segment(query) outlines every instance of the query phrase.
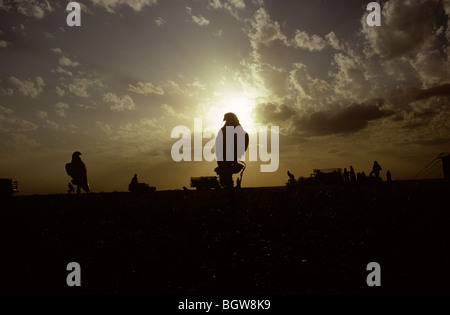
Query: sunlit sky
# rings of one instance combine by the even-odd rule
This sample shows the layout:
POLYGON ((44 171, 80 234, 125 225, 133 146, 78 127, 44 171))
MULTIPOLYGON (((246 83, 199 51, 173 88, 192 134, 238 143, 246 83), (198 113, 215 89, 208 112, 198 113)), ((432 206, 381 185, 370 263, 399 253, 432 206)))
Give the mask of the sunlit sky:
POLYGON ((374 159, 381 164, 383 178, 389 168, 394 179, 411 179, 440 152, 450 152, 450 0, 382 1, 381 27, 369 27, 366 23, 368 1, 238 0, 81 0, 81 27, 69 27, 66 23, 68 1, 0 0, 0 177, 17 178, 22 194, 65 193, 70 179, 64 169, 74 151, 80 151, 88 170, 88 179, 93 192, 126 191, 133 175, 137 172, 139 180, 160 190, 188 188, 190 176, 214 176, 215 162, 174 162, 170 154, 172 146, 177 140, 171 138, 171 130, 180 124, 194 130, 194 118, 202 118, 203 127, 221 128, 224 113, 234 111, 245 129, 260 126, 280 126, 279 169, 272 173, 260 173, 260 161, 248 162, 242 186, 277 186, 286 184, 288 169, 297 177, 310 175, 314 168, 354 167, 355 171, 370 172, 374 159))

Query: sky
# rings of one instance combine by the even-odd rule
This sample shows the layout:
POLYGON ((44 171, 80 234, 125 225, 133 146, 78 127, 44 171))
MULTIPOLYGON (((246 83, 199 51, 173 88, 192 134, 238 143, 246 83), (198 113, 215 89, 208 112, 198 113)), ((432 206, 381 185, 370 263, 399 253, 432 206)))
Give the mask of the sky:
MULTIPOLYGON (((375 159, 382 166, 381 177, 390 169, 393 179, 412 179, 431 161, 442 152, 450 152, 450 0, 397 0, 381 1, 381 26, 369 26, 366 21, 368 1, 336 0, 85 0, 81 1, 81 26, 68 26, 66 6, 70 1, 0 0, 0 177, 18 179, 21 194, 42 194, 65 193, 70 179, 64 168, 74 151, 80 151, 87 168, 89 182, 92 192, 126 191, 135 172, 140 180, 160 190, 188 188, 190 177, 215 176, 216 161, 173 161, 171 147, 180 139, 170 137, 175 126, 187 126, 194 133, 194 118, 201 119, 203 128, 219 129, 223 124, 223 114, 232 111, 238 116, 244 129, 254 129, 260 126, 279 126, 279 166, 275 172, 261 172, 262 160, 248 161, 242 183, 243 187, 278 186, 286 184, 288 170, 297 177, 307 177, 317 168, 350 168, 369 173, 375 159)), ((442 171, 438 169, 431 177, 442 177, 442 171)))

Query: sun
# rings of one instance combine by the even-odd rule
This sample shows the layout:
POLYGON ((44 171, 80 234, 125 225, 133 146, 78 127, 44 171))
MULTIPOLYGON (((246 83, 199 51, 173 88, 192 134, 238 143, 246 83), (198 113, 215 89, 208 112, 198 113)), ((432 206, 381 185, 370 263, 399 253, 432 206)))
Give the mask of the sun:
POLYGON ((210 122, 216 127, 220 128, 224 125, 223 119, 224 115, 229 112, 235 113, 244 129, 254 129, 256 126, 253 117, 253 113, 255 106, 255 101, 248 96, 244 95, 232 95, 227 97, 223 97, 219 99, 215 106, 212 106, 209 111, 207 117, 210 122))

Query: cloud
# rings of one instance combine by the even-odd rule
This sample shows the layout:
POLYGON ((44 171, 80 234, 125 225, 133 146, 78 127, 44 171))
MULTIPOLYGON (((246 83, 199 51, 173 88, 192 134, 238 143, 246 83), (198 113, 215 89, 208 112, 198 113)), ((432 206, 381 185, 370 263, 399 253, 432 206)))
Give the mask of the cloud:
POLYGON ((252 28, 249 32, 249 39, 250 37, 252 47, 257 50, 262 46, 267 46, 271 43, 275 41, 280 41, 286 45, 290 45, 289 44, 286 37, 281 31, 280 26, 278 22, 272 20, 269 15, 264 8, 259 8, 255 13, 250 22, 252 28))
POLYGON ((49 120, 48 117, 48 113, 45 111, 38 111, 36 114, 36 116, 45 121, 45 123, 44 127, 48 127, 55 130, 59 129, 59 124, 58 124, 55 122, 49 120))
POLYGON ((63 53, 61 49, 59 48, 51 48, 50 50, 55 53, 57 54, 61 54, 62 56, 63 53))
POLYGON ((325 102, 328 103, 335 99, 333 97, 335 93, 332 86, 327 82, 323 80, 313 78, 309 75, 307 71, 307 67, 303 64, 299 63, 295 63, 293 69, 290 73, 290 81, 293 85, 299 96, 303 99, 309 99, 315 101, 314 107, 318 108, 317 107, 319 102, 321 103, 325 102))
POLYGON ((120 97, 113 93, 109 92, 103 95, 103 101, 114 104, 109 108, 113 111, 116 112, 120 112, 126 110, 135 110, 135 105, 133 100, 129 95, 125 95, 120 98, 120 97))
POLYGON ((167 82, 161 84, 162 87, 160 88, 163 93, 162 95, 166 93, 169 94, 183 94, 184 92, 184 90, 180 88, 179 84, 172 80, 168 80, 167 82), (165 89, 162 89, 163 88, 165 89))
POLYGON ((162 104, 161 107, 163 110, 165 115, 169 117, 173 117, 184 120, 189 121, 191 118, 187 116, 182 113, 175 111, 170 105, 166 104, 162 104))
POLYGON ((254 65, 252 68, 254 78, 260 80, 266 90, 272 95, 277 98, 282 98, 290 94, 289 77, 288 72, 284 69, 275 67, 269 64, 264 64, 258 65, 254 65))
POLYGON ((297 48, 300 48, 307 49, 312 52, 313 51, 319 51, 323 50, 326 46, 328 42, 319 36, 315 35, 315 34, 311 36, 307 33, 303 31, 297 30, 295 34, 295 36, 293 40, 293 46, 297 48))
POLYGON ((371 27, 366 24, 366 14, 361 21, 363 27, 362 32, 366 39, 371 49, 367 50, 368 54, 375 53, 387 59, 395 58, 429 49, 433 44, 436 39, 435 30, 435 17, 436 5, 440 2, 433 0, 419 0, 413 1, 391 0, 386 3, 382 9, 382 27, 371 27))
POLYGON ((14 94, 14 90, 10 88, 6 88, 6 89, 1 88, 0 90, 4 96, 5 95, 8 96, 12 96, 14 94))
MULTIPOLYGON (((14 94, 14 90, 11 88, 0 88, 1 95, 2 94, 8 96, 12 96, 14 94)), ((2 81, 0 79, 0 85, 2 81)))
POLYGON ((416 55, 415 59, 412 63, 412 65, 417 72, 425 88, 439 84, 446 83, 450 83, 450 62, 448 58, 445 54, 438 50, 431 51, 420 52, 416 55))
POLYGON ((127 91, 143 95, 153 95, 151 94, 160 95, 164 95, 164 91, 161 87, 155 86, 151 83, 145 82, 138 82, 136 87, 130 84, 127 91))
POLYGON ((450 84, 443 84, 445 85, 436 86, 432 88, 422 90, 415 95, 415 100, 427 99, 428 98, 435 96, 450 96, 450 84))
POLYGON ((66 93, 64 90, 57 86, 56 85, 56 89, 55 89, 57 94, 59 97, 63 97, 66 93))
POLYGON ((48 113, 45 111, 39 111, 35 114, 40 118, 43 119, 48 117, 48 113))
MULTIPOLYGON (((41 144, 37 141, 36 140, 31 138, 26 135, 18 133, 12 133, 8 139, 4 143, 5 147, 9 148, 6 151, 10 154, 11 154, 11 150, 13 151, 20 152, 20 157, 23 157, 25 152, 26 153, 32 152, 34 153, 37 148, 41 147, 41 144)), ((28 153, 27 156, 29 156, 28 153)))
POLYGON ((59 124, 55 122, 48 120, 46 120, 46 126, 52 129, 56 129, 55 130, 59 129, 59 124))
POLYGON ((339 41, 334 32, 331 32, 325 36, 325 38, 330 46, 336 50, 341 50, 343 49, 341 46, 339 41))
POLYGON ((447 122, 450 117, 450 84, 445 84, 426 89, 412 88, 401 88, 390 92, 387 99, 390 104, 390 108, 396 111, 395 122, 402 122, 402 128, 411 129, 417 129, 420 127, 427 127, 428 130, 448 130, 447 122), (440 127, 433 127, 433 124, 440 127))
POLYGON ((353 104, 337 111, 317 111, 308 116, 298 117, 295 122, 297 129, 311 135, 316 135, 321 136, 335 134, 345 134, 357 132, 365 128, 370 121, 376 120, 393 115, 393 111, 389 110, 385 110, 381 108, 383 104, 383 100, 376 100, 374 104, 353 104))
MULTIPOLYGON (((0 0, 0 10, 2 10, 9 11, 11 8, 11 6, 4 2, 7 0, 0 0)), ((0 34, 1 36, 1 32, 0 34)))
POLYGON ((26 16, 31 17, 38 19, 44 18, 46 13, 54 10, 50 4, 47 0, 14 0, 12 1, 8 1, 8 4, 3 1, 0 2, 0 10, 10 11, 14 9, 19 13, 26 16))
POLYGON ((159 140, 163 139, 166 132, 165 128, 158 124, 158 119, 143 118, 139 122, 135 123, 128 123, 121 125, 117 127, 115 133, 119 139, 127 140, 127 144, 131 142, 136 141, 142 142, 142 139, 145 139, 145 143, 152 140, 159 140))
POLYGON ((156 18, 153 22, 158 26, 161 26, 165 24, 165 20, 161 17, 156 18))
POLYGON ((52 69, 51 72, 54 73, 64 74, 70 77, 73 77, 73 73, 72 72, 62 68, 59 65, 57 69, 52 69))
POLYGON ((26 80, 22 81, 15 77, 11 77, 10 76, 9 81, 18 88, 19 92, 20 92, 26 96, 29 96, 33 98, 37 97, 37 96, 43 92, 43 88, 45 84, 44 80, 39 76, 35 78, 35 82, 34 82, 30 80, 26 80))
POLYGON ((293 38, 288 39, 286 35, 282 32, 280 24, 272 19, 264 7, 258 9, 250 20, 251 28, 247 28, 246 31, 251 43, 251 45, 257 54, 256 56, 260 57, 263 50, 267 47, 274 48, 272 47, 276 42, 283 47, 290 47, 308 50, 311 52, 321 51, 327 47, 331 47, 337 50, 343 50, 335 32, 330 32, 323 38, 315 34, 311 35, 306 32, 297 29, 293 38))
POLYGON ((113 130, 112 125, 104 123, 100 121, 96 121, 96 126, 98 127, 108 135, 112 135, 114 131, 113 130))
POLYGON ((80 62, 73 61, 63 53, 63 51, 59 48, 52 48, 51 51, 60 56, 58 59, 59 67, 58 65, 57 69, 51 69, 52 73, 56 73, 63 74, 68 76, 73 77, 73 73, 70 71, 66 69, 62 68, 63 67, 69 67, 74 68, 80 66, 80 62))
POLYGON ((244 0, 228 0, 228 3, 238 9, 244 9, 245 7, 245 5, 244 0))
POLYGON ((65 87, 66 87, 68 92, 77 96, 82 97, 89 97, 88 90, 88 88, 101 87, 103 87, 103 85, 99 79, 91 79, 93 80, 86 78, 74 78, 71 83, 67 84, 61 84, 65 87))
POLYGON ((126 5, 133 9, 136 13, 142 10, 145 6, 151 7, 157 4, 157 0, 91 0, 92 3, 96 5, 100 6, 106 9, 109 13, 114 13, 116 8, 120 6, 126 5))
POLYGON ((200 26, 205 26, 209 25, 210 21, 203 17, 204 16, 198 15, 200 16, 192 16, 192 20, 195 21, 193 22, 200 26))
POLYGON ((208 5, 207 7, 211 9, 218 9, 223 8, 223 5, 220 0, 208 0, 208 5))
POLYGON ((263 103, 257 105, 255 111, 258 118, 264 123, 274 124, 275 125, 284 124, 290 119, 296 115, 295 109, 290 106, 282 104, 283 105, 279 105, 271 103, 263 103))
POLYGON ((65 110, 69 108, 69 104, 61 102, 58 102, 55 106, 55 111, 59 117, 65 117, 66 115, 65 110))
POLYGON ((334 55, 333 61, 332 63, 337 67, 337 71, 332 74, 334 81, 334 91, 344 98, 357 101, 364 100, 371 96, 374 86, 374 82, 369 81, 366 75, 368 73, 367 68, 368 61, 359 56, 350 56, 339 53, 334 55))
POLYGON ((79 104, 75 104, 76 106, 85 110, 95 110, 97 109, 97 105, 96 104, 92 105, 81 104, 77 103, 79 104))
POLYGON ((207 8, 211 10, 225 9, 226 10, 235 18, 240 21, 238 14, 239 11, 244 9, 246 8, 245 3, 243 0, 223 0, 225 1, 217 0, 209 0, 208 3, 207 8))
POLYGON ((0 48, 6 48, 12 46, 11 42, 6 41, 2 40, 0 40, 0 48))
POLYGON ((186 10, 188 14, 191 18, 192 21, 196 24, 200 26, 205 26, 209 25, 210 21, 205 18, 201 15, 198 16, 192 15, 192 8, 190 7, 186 7, 186 10))
POLYGON ((4 107, 0 105, 0 132, 9 132, 22 133, 34 131, 38 129, 38 126, 33 123, 16 116, 12 110, 4 107))
POLYGON ((80 63, 71 61, 68 57, 63 56, 59 58, 59 63, 61 66, 76 67, 80 65, 80 63))

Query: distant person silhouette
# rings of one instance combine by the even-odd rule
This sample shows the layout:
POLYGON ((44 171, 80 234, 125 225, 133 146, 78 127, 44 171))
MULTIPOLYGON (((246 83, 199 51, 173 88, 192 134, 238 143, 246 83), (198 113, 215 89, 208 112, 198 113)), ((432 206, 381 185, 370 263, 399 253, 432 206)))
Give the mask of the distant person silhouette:
POLYGON ((350 179, 350 174, 347 170, 347 168, 344 168, 343 177, 344 177, 344 181, 345 183, 349 183, 350 179))
MULTIPOLYGON (((248 147, 249 141, 249 137, 241 125, 237 117, 234 113, 226 113, 223 120, 225 123, 218 133, 216 140, 216 156, 218 165, 215 169, 215 171, 219 176, 221 186, 225 188, 233 188, 233 182, 232 175, 241 171, 245 166, 238 162, 244 154, 248 147), (231 139, 227 139, 227 129, 233 133, 234 137, 231 139), (233 150, 233 155, 231 158, 227 156, 227 148, 233 150), (238 137, 243 137, 239 141, 238 137)), ((241 179, 238 184, 241 185, 241 179)))
POLYGON ((382 170, 381 166, 379 165, 377 161, 374 161, 373 167, 371 172, 370 175, 370 176, 375 175, 376 178, 379 178, 380 171, 382 170))
POLYGON ((295 178, 294 174, 290 173, 289 169, 287 172, 287 174, 289 177, 288 183, 286 184, 291 185, 295 185, 297 184, 297 180, 295 178))
POLYGON ((87 178, 87 170, 85 165, 80 157, 81 153, 77 151, 72 154, 72 159, 71 163, 66 163, 65 167, 67 174, 72 177, 72 184, 77 186, 77 194, 80 194, 81 190, 82 189, 89 193, 90 190, 87 178))
POLYGON ((355 181, 356 183, 356 177, 355 172, 352 166, 350 166, 350 181, 354 183, 355 181))
POLYGON ((133 192, 137 190, 139 185, 138 181, 137 174, 134 174, 134 176, 131 181, 128 187, 130 192, 133 192))
POLYGON ((388 182, 391 182, 392 180, 391 174, 390 170, 387 170, 386 177, 388 182))
POLYGON ((362 183, 365 182, 366 178, 366 175, 364 171, 360 172, 358 172, 357 175, 357 181, 358 183, 362 183))
POLYGON ((156 190, 156 187, 150 187, 148 184, 144 183, 139 183, 138 181, 137 174, 134 174, 134 175, 128 187, 129 191, 132 193, 143 193, 152 192, 156 190))

